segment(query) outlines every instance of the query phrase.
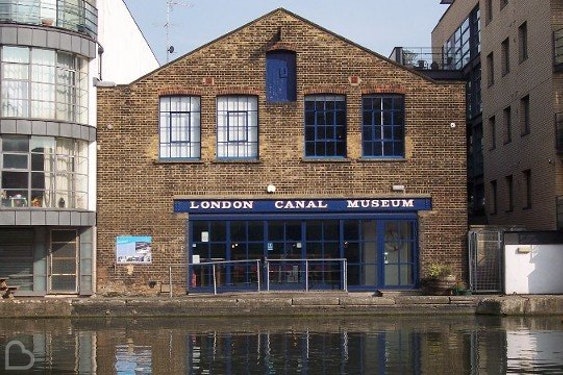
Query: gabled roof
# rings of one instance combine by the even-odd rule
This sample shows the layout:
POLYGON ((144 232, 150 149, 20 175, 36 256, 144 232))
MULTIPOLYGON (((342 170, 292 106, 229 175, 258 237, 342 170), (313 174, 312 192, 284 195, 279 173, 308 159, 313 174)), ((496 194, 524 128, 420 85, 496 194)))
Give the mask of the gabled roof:
POLYGON ((336 33, 321 26, 298 15, 282 7, 280 7, 269 12, 260 17, 253 20, 207 43, 169 62, 135 81, 138 81, 177 62, 182 59, 195 53, 252 25, 270 17, 278 13, 282 13, 290 16, 302 22, 320 30, 364 51, 399 68, 410 72, 426 80, 435 82, 434 80, 427 76, 415 70, 400 64, 382 55, 356 43, 336 33))

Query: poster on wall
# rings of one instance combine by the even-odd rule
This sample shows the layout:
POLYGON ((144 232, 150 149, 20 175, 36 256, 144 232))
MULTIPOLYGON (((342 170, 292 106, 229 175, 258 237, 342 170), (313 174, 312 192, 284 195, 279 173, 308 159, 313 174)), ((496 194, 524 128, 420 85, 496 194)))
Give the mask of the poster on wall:
POLYGON ((116 236, 116 255, 118 264, 150 264, 152 261, 152 236, 116 236))

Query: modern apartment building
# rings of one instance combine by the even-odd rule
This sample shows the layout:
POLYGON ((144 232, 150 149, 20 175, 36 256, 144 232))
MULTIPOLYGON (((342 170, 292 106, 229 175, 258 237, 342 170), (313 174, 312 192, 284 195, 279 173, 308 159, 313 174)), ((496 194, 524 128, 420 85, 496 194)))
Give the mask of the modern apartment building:
POLYGON ((467 218, 464 83, 437 81, 364 48, 286 10, 277 9, 128 84, 98 89, 98 293, 132 293, 155 294, 166 290, 176 293, 238 289, 303 290, 308 288, 362 290, 418 288, 426 266, 437 262, 449 265, 457 276, 466 278, 466 244, 467 218))
MULTIPOLYGON (((432 33, 432 54, 436 70, 458 71, 466 82, 467 104, 468 189, 470 224, 483 224, 524 227, 529 230, 563 230, 563 105, 560 99, 563 83, 563 0, 534 1, 518 0, 454 0, 442 2, 450 4, 432 33)), ((426 75, 437 76, 429 64, 427 69, 421 69, 426 75)))
POLYGON ((122 0, 95 1, 43 0, 0 0, 0 196, 0 277, 8 279, 8 285, 18 287, 17 295, 75 294, 88 295, 95 291, 96 221, 96 86, 102 79, 127 82, 157 67, 158 63, 122 0))

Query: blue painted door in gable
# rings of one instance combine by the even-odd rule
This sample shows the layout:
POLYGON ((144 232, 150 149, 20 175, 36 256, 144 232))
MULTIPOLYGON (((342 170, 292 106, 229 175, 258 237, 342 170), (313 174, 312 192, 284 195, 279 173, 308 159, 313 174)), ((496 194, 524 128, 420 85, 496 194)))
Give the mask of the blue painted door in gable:
POLYGON ((283 102, 296 101, 296 58, 295 53, 287 51, 276 51, 267 53, 266 66, 266 93, 268 102, 283 102))

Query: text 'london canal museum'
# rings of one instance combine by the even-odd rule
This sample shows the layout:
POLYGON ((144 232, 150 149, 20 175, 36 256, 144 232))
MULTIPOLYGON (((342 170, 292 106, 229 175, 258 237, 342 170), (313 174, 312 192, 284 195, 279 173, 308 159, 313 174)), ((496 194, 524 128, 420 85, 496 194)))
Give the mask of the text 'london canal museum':
POLYGON ((334 290, 418 289, 426 266, 437 261, 450 264, 458 276, 465 276, 467 220, 464 83, 434 81, 280 8, 175 60, 128 85, 104 85, 98 89, 98 218, 97 293, 156 293, 173 288, 173 293, 237 290, 334 290))

